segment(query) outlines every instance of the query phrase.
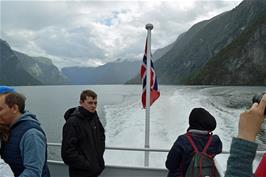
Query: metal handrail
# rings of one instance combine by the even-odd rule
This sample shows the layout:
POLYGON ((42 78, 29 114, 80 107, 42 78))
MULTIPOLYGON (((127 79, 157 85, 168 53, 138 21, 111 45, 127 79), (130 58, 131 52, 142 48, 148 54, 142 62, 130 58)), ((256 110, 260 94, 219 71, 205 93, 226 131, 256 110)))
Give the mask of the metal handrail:
MULTIPOLYGON (((157 152, 169 152, 169 149, 163 149, 147 148, 138 148, 122 147, 115 147, 107 146, 106 149, 111 150, 118 150, 133 151, 142 151, 157 152)), ((47 143, 49 147, 50 146, 56 146, 60 147, 62 145, 59 143, 47 143)))
MULTIPOLYGON (((148 148, 136 148, 124 147, 120 147, 116 146, 118 147, 107 146, 106 149, 111 150, 118 150, 133 151, 143 151, 158 152, 169 152, 169 149, 164 149, 148 148)), ((47 143, 49 147, 50 146, 56 146, 60 147, 61 145, 61 143, 47 143)), ((222 151, 221 155, 222 154, 230 154, 230 151, 222 151)), ((264 154, 266 151, 257 151, 256 154, 264 154)))

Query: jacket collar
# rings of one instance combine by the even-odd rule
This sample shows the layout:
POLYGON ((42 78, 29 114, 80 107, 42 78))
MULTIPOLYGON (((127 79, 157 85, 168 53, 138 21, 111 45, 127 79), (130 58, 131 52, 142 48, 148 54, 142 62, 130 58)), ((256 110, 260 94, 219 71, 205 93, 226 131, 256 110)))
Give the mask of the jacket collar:
POLYGON ((190 129, 187 131, 190 133, 202 134, 205 135, 212 133, 211 132, 204 130, 190 129))

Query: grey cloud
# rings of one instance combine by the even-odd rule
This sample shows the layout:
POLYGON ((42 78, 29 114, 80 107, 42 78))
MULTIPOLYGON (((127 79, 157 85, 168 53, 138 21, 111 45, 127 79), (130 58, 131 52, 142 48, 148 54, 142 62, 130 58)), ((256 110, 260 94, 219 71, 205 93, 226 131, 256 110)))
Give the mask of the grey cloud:
POLYGON ((104 51, 95 44, 91 38, 94 38, 86 28, 64 29, 50 28, 52 29, 46 29, 36 34, 36 44, 42 48, 48 53, 51 55, 66 57, 80 58, 84 58, 88 57, 93 58, 103 58, 104 56, 104 51))
POLYGON ((71 13, 67 9, 67 7, 64 2, 57 2, 33 1, 1 1, 2 7, 2 24, 3 28, 18 28, 34 30, 39 30, 47 26, 51 26, 55 24, 61 24, 66 22, 66 19, 71 18, 71 13))
POLYGON ((229 10, 236 6, 240 1, 195 1, 186 7, 182 7, 188 0, 183 2, 179 1, 166 1, 150 2, 136 1, 132 2, 110 1, 24 1, 1 1, 1 37, 8 41, 10 45, 21 51, 29 54, 50 56, 58 67, 76 65, 95 65, 114 60, 117 58, 136 58, 141 56, 143 52, 146 34, 145 24, 149 22, 154 24, 154 29, 152 32, 152 50, 163 47, 176 40, 179 34, 184 32, 195 23, 203 19, 207 19, 226 10, 229 10))

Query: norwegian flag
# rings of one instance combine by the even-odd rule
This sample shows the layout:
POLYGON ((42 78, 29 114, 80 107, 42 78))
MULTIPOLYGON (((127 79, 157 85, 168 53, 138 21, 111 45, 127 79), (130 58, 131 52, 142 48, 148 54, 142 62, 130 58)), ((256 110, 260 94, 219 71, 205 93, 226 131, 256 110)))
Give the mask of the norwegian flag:
MULTIPOLYGON (((158 85, 152 60, 150 60, 151 64, 150 73, 150 106, 159 98, 160 94, 159 90, 158 89, 158 85)), ((147 61, 147 40, 146 38, 145 52, 143 57, 143 61, 141 67, 141 76, 143 88, 142 97, 142 102, 143 108, 146 108, 146 81, 147 77, 146 73, 147 61)))

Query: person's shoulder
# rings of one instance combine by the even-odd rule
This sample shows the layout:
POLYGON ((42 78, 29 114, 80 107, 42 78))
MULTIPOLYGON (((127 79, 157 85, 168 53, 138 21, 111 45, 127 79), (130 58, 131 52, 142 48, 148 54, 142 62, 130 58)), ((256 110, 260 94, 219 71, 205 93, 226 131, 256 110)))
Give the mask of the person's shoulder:
POLYGON ((183 135, 179 135, 176 140, 176 143, 180 143, 188 141, 187 140, 186 134, 181 134, 183 135))
POLYGON ((69 117, 66 121, 66 123, 73 123, 78 122, 78 119, 76 115, 73 115, 69 117))
POLYGON ((211 136, 213 137, 212 138, 214 142, 221 143, 221 140, 219 136, 215 134, 211 136))
POLYGON ((43 138, 45 138, 45 136, 44 132, 38 129, 34 128, 30 128, 30 129, 26 131, 22 138, 23 140, 23 137, 31 137, 35 136, 43 138))
POLYGON ((212 137, 214 139, 220 139, 220 138, 217 134, 213 134, 212 137))
POLYGON ((182 134, 178 136, 178 139, 188 138, 185 136, 187 136, 186 133, 184 134, 182 134))
POLYGON ((32 129, 27 130, 23 135, 21 138, 20 143, 20 148, 22 148, 22 150, 25 145, 26 144, 30 144, 30 145, 37 143, 38 145, 42 144, 42 145, 46 143, 46 138, 44 132, 42 132, 39 130, 35 128, 30 128, 32 129))
POLYGON ((78 115, 75 114, 71 116, 66 120, 65 125, 72 125, 73 126, 78 125, 82 123, 81 120, 78 115))
POLYGON ((77 112, 78 107, 71 107, 73 108, 69 108, 64 114, 64 119, 67 121, 73 114, 77 112))

